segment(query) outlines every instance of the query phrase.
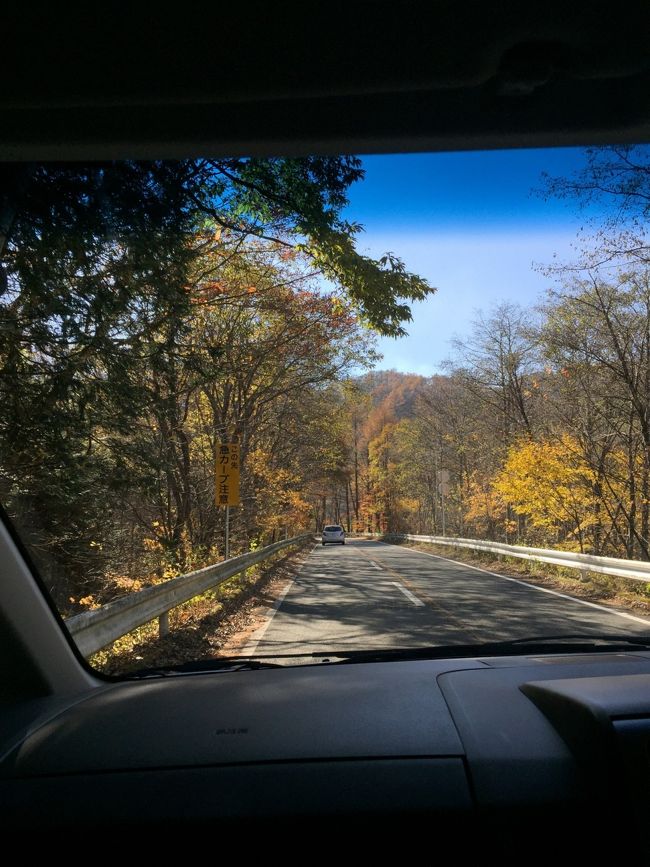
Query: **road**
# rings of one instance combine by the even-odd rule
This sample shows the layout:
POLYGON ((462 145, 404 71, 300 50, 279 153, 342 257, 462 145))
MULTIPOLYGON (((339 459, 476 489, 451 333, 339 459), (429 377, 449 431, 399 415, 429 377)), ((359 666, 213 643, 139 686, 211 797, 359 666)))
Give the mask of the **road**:
POLYGON ((366 540, 349 539, 345 546, 316 546, 264 625, 252 637, 244 652, 248 654, 296 653, 329 650, 480 643, 534 636, 579 633, 650 634, 650 619, 613 611, 459 563, 404 547, 366 540))

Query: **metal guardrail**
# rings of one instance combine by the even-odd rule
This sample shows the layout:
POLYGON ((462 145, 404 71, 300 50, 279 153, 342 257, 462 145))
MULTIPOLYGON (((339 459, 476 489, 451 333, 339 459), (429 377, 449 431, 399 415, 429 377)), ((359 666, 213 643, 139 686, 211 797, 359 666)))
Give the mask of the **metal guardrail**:
POLYGON ((65 624, 82 654, 88 656, 105 647, 117 639, 146 623, 158 618, 160 636, 168 632, 168 612, 175 607, 216 586, 248 568, 259 563, 284 548, 295 545, 314 537, 314 533, 306 533, 299 536, 277 542, 265 547, 172 579, 163 583, 113 601, 97 609, 79 614, 65 620, 65 624))
POLYGON ((390 537, 482 551, 553 564, 586 572, 593 572, 636 580, 650 582, 650 562, 598 556, 558 550, 518 546, 502 543, 453 537, 445 537, 403 534, 383 534, 390 537))

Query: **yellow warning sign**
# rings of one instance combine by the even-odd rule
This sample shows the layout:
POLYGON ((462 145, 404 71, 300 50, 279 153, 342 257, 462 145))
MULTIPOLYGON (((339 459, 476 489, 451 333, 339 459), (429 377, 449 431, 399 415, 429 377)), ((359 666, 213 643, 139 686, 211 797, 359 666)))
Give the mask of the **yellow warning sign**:
POLYGON ((216 480, 215 497, 217 506, 240 506, 240 447, 238 442, 221 442, 218 447, 216 470, 216 480))

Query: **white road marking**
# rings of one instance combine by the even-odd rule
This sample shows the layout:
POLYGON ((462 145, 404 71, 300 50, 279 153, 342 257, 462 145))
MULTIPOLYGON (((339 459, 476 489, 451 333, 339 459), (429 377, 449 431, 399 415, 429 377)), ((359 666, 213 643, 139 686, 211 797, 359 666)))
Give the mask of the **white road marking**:
POLYGON ((417 597, 401 584, 396 581, 394 582, 387 582, 396 587, 415 605, 420 607, 424 606, 424 602, 417 597))
POLYGON ((355 549, 357 553, 361 556, 367 561, 368 565, 380 571, 384 571, 383 567, 369 557, 366 553, 359 551, 359 549, 355 549))
POLYGON ((294 583, 294 580, 291 580, 284 589, 271 607, 268 608, 264 616, 268 617, 266 623, 255 632, 249 642, 238 655, 245 656, 253 656, 256 652, 257 647, 271 623, 274 617, 281 605, 284 599, 294 583))
POLYGON ((489 571, 480 567, 454 560, 449 558, 423 551, 409 548, 405 546, 392 545, 391 543, 381 543, 409 551, 414 554, 420 554, 453 563, 503 580, 512 582, 526 587, 535 590, 546 593, 584 605, 626 619, 640 623, 650 627, 650 620, 615 610, 602 605, 584 600, 547 588, 534 585, 524 581, 489 571))
POLYGON ((303 571, 309 560, 309 556, 316 550, 318 546, 314 547, 298 571, 295 578, 289 582, 272 605, 266 611, 264 616, 268 618, 266 622, 257 630, 253 634, 249 641, 238 655, 245 656, 252 656, 256 653, 256 649, 289 591, 292 587, 298 577, 303 571))

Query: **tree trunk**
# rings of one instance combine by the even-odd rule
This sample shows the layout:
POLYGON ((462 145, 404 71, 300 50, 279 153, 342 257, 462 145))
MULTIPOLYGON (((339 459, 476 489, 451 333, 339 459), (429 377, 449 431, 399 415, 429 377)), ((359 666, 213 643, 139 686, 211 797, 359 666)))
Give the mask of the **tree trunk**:
POLYGON ((346 510, 347 528, 347 532, 350 533, 351 531, 351 526, 350 503, 350 499, 349 495, 350 485, 349 479, 346 479, 345 488, 346 510))

